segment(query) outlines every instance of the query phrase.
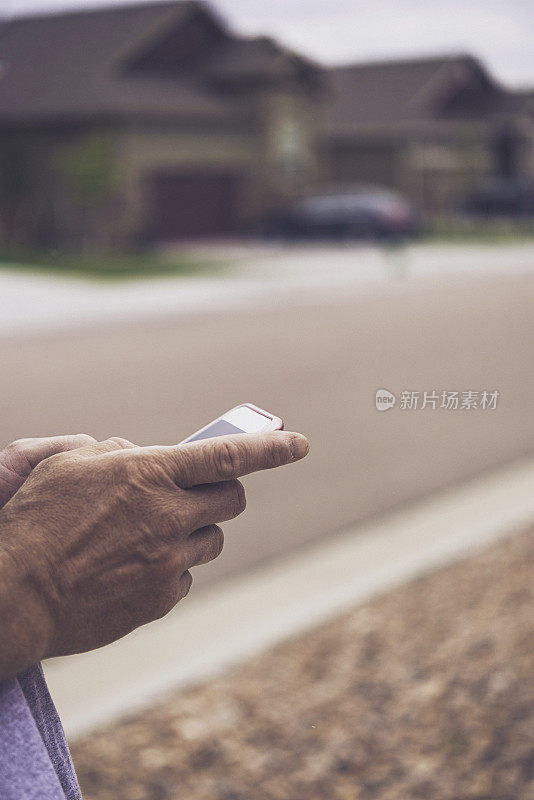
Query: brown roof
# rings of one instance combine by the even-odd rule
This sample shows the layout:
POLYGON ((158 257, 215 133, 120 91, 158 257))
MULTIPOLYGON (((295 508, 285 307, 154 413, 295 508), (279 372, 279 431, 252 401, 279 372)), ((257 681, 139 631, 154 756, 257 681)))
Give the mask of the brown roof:
MULTIPOLYGON (((243 121, 244 110, 236 92, 224 90, 251 81, 284 80, 292 75, 317 82, 317 66, 265 37, 247 38, 232 34, 207 4, 193 0, 166 0, 157 2, 77 12, 13 18, 0 23, 0 122, 59 120, 110 117, 164 117, 233 124, 243 121)), ((511 93, 498 86, 476 59, 466 56, 359 64, 321 70, 326 136, 336 139, 355 135, 358 131, 447 121, 457 116, 464 118, 523 112, 532 104, 532 93, 511 93)))
POLYGON ((218 91, 209 78, 212 61, 215 72, 219 61, 221 71, 268 71, 283 51, 272 43, 267 47, 264 39, 241 39, 229 33, 209 7, 193 0, 159 2, 85 11, 16 18, 0 23, 0 121, 52 120, 102 116, 146 115, 235 120, 240 111, 235 101, 218 91), (194 16, 199 17, 210 32, 210 46, 201 63, 168 63, 169 54, 179 51, 181 43, 171 37, 194 16), (154 69, 147 68, 151 52, 159 47, 161 52, 154 69), (162 67, 161 58, 167 58, 162 67))
POLYGON ((318 79, 320 70, 318 66, 312 61, 286 49, 269 37, 256 37, 231 41, 222 46, 205 65, 205 74, 217 83, 232 81, 248 81, 258 79, 265 75, 269 75, 273 77, 289 77, 296 72, 301 75, 307 74, 314 82, 318 79))
POLYGON ((325 127, 327 135, 336 138, 350 136, 362 130, 400 127, 474 117, 478 119, 498 114, 513 113, 526 109, 527 104, 518 93, 506 91, 493 80, 477 59, 467 56, 439 57, 349 65, 328 70, 325 76, 326 88, 325 127))

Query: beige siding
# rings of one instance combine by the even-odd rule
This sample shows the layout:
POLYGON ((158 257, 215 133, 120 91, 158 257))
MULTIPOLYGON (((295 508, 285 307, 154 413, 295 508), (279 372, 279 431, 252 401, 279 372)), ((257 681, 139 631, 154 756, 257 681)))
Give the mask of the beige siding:
POLYGON ((370 183, 392 188, 402 192, 417 205, 427 211, 443 212, 449 209, 491 170, 491 160, 488 148, 486 131, 481 130, 472 131, 462 130, 455 136, 414 137, 409 141, 398 139, 382 142, 362 139, 329 148, 329 180, 340 185, 359 182, 370 183))
POLYGON ((404 193, 418 206, 428 212, 442 213, 454 209, 465 195, 481 181, 491 170, 491 163, 485 138, 482 134, 472 135, 463 134, 453 140, 449 139, 444 140, 437 137, 433 140, 414 141, 405 145, 399 153, 399 179, 397 188, 404 193))
POLYGON ((396 167, 396 150, 394 145, 390 143, 361 142, 361 143, 339 145, 331 148, 329 153, 330 171, 329 177, 332 182, 341 184, 360 183, 372 183, 394 188, 397 182, 396 167))
POLYGON ((252 210, 251 205, 252 192, 250 175, 258 158, 258 148, 253 136, 236 133, 198 133, 162 131, 147 128, 124 131, 119 134, 117 156, 120 167, 121 194, 123 207, 121 228, 124 239, 130 240, 143 232, 149 212, 145 181, 152 174, 166 172, 178 172, 196 168, 204 170, 227 170, 244 176, 243 193, 241 198, 243 223, 252 210))
POLYGON ((273 204, 290 199, 296 195, 313 189, 318 179, 320 168, 318 103, 311 96, 296 89, 271 90, 263 94, 261 111, 264 132, 263 143, 264 160, 262 166, 262 182, 268 195, 272 197, 273 204))

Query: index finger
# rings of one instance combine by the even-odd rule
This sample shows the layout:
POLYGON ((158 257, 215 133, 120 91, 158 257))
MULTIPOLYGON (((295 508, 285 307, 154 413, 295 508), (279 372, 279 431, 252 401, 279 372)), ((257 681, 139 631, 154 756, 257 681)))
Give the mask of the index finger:
POLYGON ((235 434, 196 441, 171 447, 156 448, 164 457, 172 473, 173 480, 182 488, 188 488, 192 486, 235 479, 256 471, 274 468, 297 461, 306 456, 309 450, 309 443, 301 433, 276 431, 262 434, 235 434))

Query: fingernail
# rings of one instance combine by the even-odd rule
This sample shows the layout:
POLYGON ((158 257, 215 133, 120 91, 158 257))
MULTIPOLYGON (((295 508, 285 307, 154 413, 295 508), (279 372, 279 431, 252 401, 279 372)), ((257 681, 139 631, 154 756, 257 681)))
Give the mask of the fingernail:
POLYGON ((303 458, 308 454, 309 450, 309 443, 307 439, 302 435, 298 434, 293 436, 290 442, 290 449, 292 456, 293 460, 299 460, 303 458))

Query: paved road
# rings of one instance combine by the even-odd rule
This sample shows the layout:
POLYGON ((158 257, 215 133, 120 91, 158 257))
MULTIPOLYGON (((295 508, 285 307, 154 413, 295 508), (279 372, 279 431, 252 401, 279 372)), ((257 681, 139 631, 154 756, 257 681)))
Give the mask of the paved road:
POLYGON ((494 465, 534 451, 533 397, 534 274, 518 274, 441 283, 417 280, 367 290, 356 295, 297 303, 273 308, 207 314, 104 328, 27 336, 0 341, 3 388, 1 405, 2 439, 84 430, 100 438, 119 433, 141 444, 176 442, 235 402, 250 400, 283 415, 288 426, 309 434, 313 450, 306 462, 279 471, 247 478, 249 505, 246 516, 227 525, 227 546, 220 562, 198 571, 199 582, 235 570, 338 529, 494 465), (399 395, 402 390, 500 390, 501 396, 496 411, 393 410, 379 414, 374 407, 375 390, 383 386, 399 395))

